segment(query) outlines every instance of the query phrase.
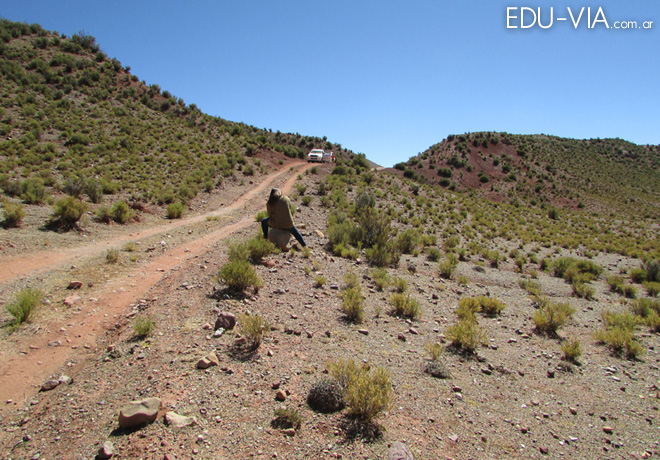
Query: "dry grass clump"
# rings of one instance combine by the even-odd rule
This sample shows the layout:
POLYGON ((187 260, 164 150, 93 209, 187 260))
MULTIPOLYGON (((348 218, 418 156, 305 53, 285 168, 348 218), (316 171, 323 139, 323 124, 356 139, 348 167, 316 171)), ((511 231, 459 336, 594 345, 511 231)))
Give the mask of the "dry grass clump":
POLYGON ((155 328, 155 322, 153 317, 146 315, 136 317, 132 324, 132 326, 135 337, 140 338, 144 338, 152 334, 155 328))
POLYGON ((294 408, 279 408, 274 411, 274 418, 271 422, 271 427, 279 429, 292 429, 298 430, 301 426, 302 422, 302 418, 298 410, 294 408))
POLYGON ((14 317, 14 325, 17 326, 25 322, 29 322, 32 318, 34 311, 41 303, 43 296, 43 294, 39 289, 28 288, 18 292, 15 296, 15 301, 5 305, 6 310, 14 317))
POLYGON ((475 314, 480 312, 488 316, 495 316, 500 314, 506 308, 505 304, 497 299, 485 296, 480 296, 467 298, 466 297, 459 299, 459 306, 456 311, 457 316, 462 319, 471 317, 474 318, 475 314))
POLYGON ((613 353, 617 355, 624 355, 630 359, 635 359, 644 354, 645 351, 641 344, 637 341, 634 334, 637 326, 644 321, 638 316, 631 313, 616 313, 609 311, 605 311, 602 316, 605 323, 604 329, 595 332, 594 336, 597 341, 608 346, 613 353))
POLYGON ((466 317, 461 319, 455 324, 451 326, 447 329, 447 337, 453 346, 463 352, 470 354, 474 353, 478 347, 486 343, 486 335, 478 324, 475 318, 466 317))
POLYGON ((308 394, 307 401, 308 405, 314 410, 323 413, 332 413, 343 409, 346 404, 344 400, 343 391, 339 384, 333 379, 324 378, 315 383, 308 394))
POLYGON ((371 368, 367 363, 359 366, 352 360, 341 360, 327 363, 328 371, 343 390, 345 400, 348 404, 350 416, 361 422, 370 423, 381 413, 390 407, 393 399, 393 392, 388 371, 382 367, 371 368))
POLYGON ((409 318, 414 320, 421 316, 422 309, 418 301, 412 298, 410 294, 400 293, 394 293, 390 296, 389 301, 393 307, 393 314, 396 316, 409 318))
POLYGON ((580 341, 576 339, 565 339, 560 345, 561 350, 564 354, 563 359, 570 362, 576 363, 578 358, 582 355, 580 341))
POLYGON ((566 323, 571 318, 575 311, 571 305, 566 303, 546 303, 543 307, 539 309, 534 313, 533 318, 537 330, 542 333, 549 335, 556 335, 556 331, 566 323))
POLYGON ((238 323, 239 323, 242 336, 247 340, 247 348, 250 350, 257 350, 260 346, 266 333, 270 330, 270 324, 260 315, 241 314, 238 318, 238 323))

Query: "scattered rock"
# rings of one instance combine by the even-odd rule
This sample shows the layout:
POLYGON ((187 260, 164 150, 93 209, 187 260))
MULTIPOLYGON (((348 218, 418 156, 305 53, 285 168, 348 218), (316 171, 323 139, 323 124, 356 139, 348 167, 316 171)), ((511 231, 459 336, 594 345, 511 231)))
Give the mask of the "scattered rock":
POLYGON ((73 378, 69 376, 65 375, 61 375, 58 380, 61 384, 71 385, 73 382, 73 378))
POLYGON ((48 391, 52 390, 58 386, 62 383, 58 380, 50 379, 43 383, 41 387, 41 391, 48 391))
POLYGON ((398 340, 405 342, 407 340, 405 334, 401 333, 399 333, 397 339, 398 337, 398 340))
POLYGON ((457 434, 453 434, 448 437, 449 440, 455 443, 458 442, 459 438, 457 434))
POLYGON ((83 284, 82 282, 78 281, 72 281, 68 284, 67 289, 70 290, 77 290, 81 288, 83 284))
POLYGON ((193 426, 197 424, 195 417, 188 417, 177 414, 171 411, 165 414, 165 423, 169 426, 177 428, 181 428, 189 426, 193 426))
POLYGON ((612 434, 614 430, 613 429, 613 428, 609 426, 605 426, 601 429, 607 434, 612 434))
POLYGON ((282 430, 282 433, 286 436, 292 437, 295 436, 296 432, 294 428, 290 428, 282 430))
POLYGON ((81 301, 83 299, 78 295, 71 295, 73 296, 66 297, 63 301, 63 302, 66 306, 70 307, 77 303, 81 301))
POLYGON ((360 334, 367 335, 369 334, 369 331, 366 329, 358 329, 358 331, 360 334))
POLYGON ((118 420, 120 429, 125 429, 140 426, 152 422, 156 419, 160 407, 161 401, 159 398, 148 398, 146 399, 132 402, 124 406, 120 411, 118 420))
POLYGON ((324 233, 321 231, 317 229, 313 231, 316 235, 316 236, 322 239, 326 238, 325 237, 324 233))
POLYGON ((397 441, 389 448, 387 460, 415 460, 411 452, 407 446, 401 442, 397 441))
POLYGON ((99 448, 96 459, 106 460, 111 459, 114 455, 114 447, 112 443, 113 442, 107 441, 102 444, 103 445, 99 448))
POLYGON ((207 355, 199 360, 195 366, 199 369, 206 369, 212 366, 218 366, 220 362, 217 356, 214 352, 212 352, 207 355))
POLYGON ((214 332, 213 337, 218 338, 222 336, 224 334, 225 330, 225 329, 221 327, 215 331, 214 332))
POLYGON ((285 401, 287 397, 287 396, 284 390, 280 389, 276 392, 275 399, 278 401, 285 401))
POLYGON ((221 328, 225 330, 231 330, 235 327, 237 320, 235 315, 231 313, 227 312, 220 312, 216 320, 214 329, 217 330, 221 328))

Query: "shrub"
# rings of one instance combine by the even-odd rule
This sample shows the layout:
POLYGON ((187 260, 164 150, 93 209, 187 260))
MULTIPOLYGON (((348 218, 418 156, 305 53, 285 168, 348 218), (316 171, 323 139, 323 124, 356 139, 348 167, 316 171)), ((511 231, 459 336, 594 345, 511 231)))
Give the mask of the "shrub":
POLYGON ((342 390, 349 407, 349 415, 362 422, 369 423, 381 413, 390 407, 393 397, 389 374, 385 368, 380 367, 372 368, 368 365, 357 366, 353 360, 339 360, 327 364, 328 371, 342 390))
POLYGON ((644 287, 646 288, 647 294, 651 297, 657 297, 660 293, 660 283, 658 282, 648 282, 648 281, 644 283, 644 287))
POLYGON ((370 265, 377 267, 397 266, 401 255, 390 243, 386 243, 384 244, 377 244, 372 247, 365 250, 365 256, 370 265))
POLYGON ((332 413, 343 409, 345 405, 342 388, 340 386, 335 380, 324 378, 315 383, 310 390, 307 399, 308 405, 315 411, 323 413, 332 413))
POLYGON ((265 333, 270 330, 270 326, 266 320, 260 315, 255 315, 241 314, 238 318, 238 323, 239 323, 242 335, 247 339, 247 345, 249 350, 257 350, 262 343, 265 333))
POLYGON ((26 213, 23 207, 20 203, 15 203, 8 201, 10 200, 5 199, 3 203, 3 213, 4 219, 2 225, 6 228, 17 228, 21 226, 22 222, 26 215, 26 213))
POLYGON ((574 295, 579 298, 584 298, 591 301, 594 297, 595 291, 593 287, 581 282, 573 282, 571 286, 572 286, 572 290, 574 295))
POLYGON ((444 260, 439 263, 440 276, 446 279, 450 279, 454 271, 458 265, 458 259, 456 255, 452 253, 447 253, 444 260))
POLYGON ((124 224, 130 220, 135 216, 135 212, 131 209, 126 201, 121 201, 114 204, 111 210, 112 219, 116 222, 120 224, 124 224))
POLYGON ((111 263, 113 264, 118 262, 119 258, 119 251, 116 249, 108 249, 108 250, 106 254, 106 259, 107 263, 111 263))
POLYGON ((88 207, 87 203, 81 201, 69 195, 68 197, 57 200, 54 205, 54 211, 50 221, 50 224, 62 230, 69 230, 77 227, 79 221, 83 214, 87 211, 88 207))
POLYGON ((451 326, 447 330, 447 337, 453 346, 466 353, 472 354, 479 346, 484 344, 486 340, 486 336, 475 319, 465 318, 459 320, 459 322, 451 326))
POLYGON ((630 271, 630 276, 631 280, 635 283, 642 284, 645 280, 646 282, 646 271, 642 268, 635 268, 630 271))
POLYGON ((404 279, 399 277, 395 277, 393 281, 394 288, 396 292, 401 293, 405 292, 408 288, 408 284, 406 280, 404 279))
POLYGON ((381 413, 390 407, 393 399, 393 392, 390 380, 389 372, 384 368, 378 367, 368 370, 364 366, 349 383, 346 390, 345 398, 349 407, 349 414, 361 422, 369 423, 381 413))
POLYGON ((375 284, 378 291, 382 291, 389 285, 391 278, 387 271, 383 268, 374 268, 371 273, 371 277, 375 284))
POLYGON ((271 422, 271 427, 279 429, 288 429, 292 428, 298 430, 301 425, 302 419, 297 409, 291 408, 279 408, 274 411, 274 418, 271 422))
POLYGON ((590 260, 577 259, 569 257, 561 257, 552 261, 552 265, 554 276, 562 278, 571 283, 575 277, 582 274, 581 281, 586 282, 598 278, 604 269, 590 260))
POLYGON ((256 222, 261 222, 264 218, 268 217, 268 213, 266 210, 262 210, 257 213, 255 217, 256 222))
POLYGON ((169 219, 178 219, 182 217, 184 209, 184 205, 180 202, 176 202, 170 204, 166 206, 166 217, 169 219))
POLYGON ((313 197, 308 195, 302 197, 302 204, 305 206, 309 206, 311 203, 313 199, 313 197))
POLYGON ((30 204, 39 204, 43 203, 46 199, 46 193, 44 183, 39 179, 26 179, 21 185, 23 196, 25 203, 30 204))
POLYGON ((271 242, 263 237, 261 234, 257 234, 247 242, 247 245, 246 245, 249 256, 253 263, 259 263, 263 258, 273 254, 279 254, 280 250, 271 242))
POLYGON ((575 339, 571 340, 567 339, 561 342, 560 348, 564 354, 563 359, 571 362, 575 362, 581 355, 581 346, 579 340, 575 339))
POLYGON ((136 317, 132 325, 135 336, 139 338, 143 338, 148 336, 152 334, 155 328, 155 322, 153 318, 149 316, 145 315, 136 317))
POLYGON ((429 247, 426 252, 427 252, 427 258, 429 261, 436 262, 440 260, 442 252, 438 248, 434 247, 429 247))
POLYGON ((506 307, 506 305, 497 299, 488 297, 482 295, 482 296, 467 298, 461 298, 459 301, 459 306, 456 312, 459 318, 463 318, 474 317, 475 313, 481 312, 489 316, 494 316, 500 314, 506 307))
POLYGON ((419 303, 408 294, 400 293, 395 293, 390 296, 389 301, 394 308, 393 312, 396 316, 409 318, 415 320, 421 315, 421 307, 419 303))
POLYGON ((237 259, 229 261, 222 266, 219 275, 220 279, 226 283, 229 289, 236 291, 244 291, 251 286, 256 291, 263 285, 263 281, 259 277, 254 269, 247 260, 237 259))
POLYGON ((91 202, 96 204, 101 202, 103 197, 103 188, 101 184, 98 180, 94 178, 90 178, 85 184, 84 190, 91 202))
POLYGON ((408 228, 402 232, 396 237, 395 242, 395 246, 398 251, 404 254, 411 254, 419 245, 421 241, 421 236, 419 230, 412 228, 408 228))
POLYGON ((430 359, 433 361, 437 361, 440 357, 444 350, 444 347, 440 344, 436 342, 429 342, 425 344, 425 350, 429 355, 430 359))
POLYGON ((563 326, 572 316, 575 310, 569 304, 563 303, 548 303, 534 313, 533 320, 538 331, 550 335, 556 335, 557 329, 563 326))
POLYGON ((316 276, 314 280, 315 282, 315 286, 319 288, 321 288, 326 284, 328 280, 327 277, 318 275, 320 276, 316 276))
POLYGON ((342 310, 349 321, 356 323, 362 323, 364 320, 364 303, 361 290, 359 287, 350 287, 345 289, 339 294, 342 301, 342 310))
POLYGON ((651 282, 660 282, 660 260, 656 259, 657 260, 650 260, 644 263, 643 269, 645 270, 646 274, 646 281, 651 282))
POLYGON ((14 302, 5 305, 5 307, 10 314, 14 317, 14 324, 17 325, 30 321, 33 315, 34 310, 40 305, 43 295, 41 291, 33 288, 28 288, 17 292, 14 302))

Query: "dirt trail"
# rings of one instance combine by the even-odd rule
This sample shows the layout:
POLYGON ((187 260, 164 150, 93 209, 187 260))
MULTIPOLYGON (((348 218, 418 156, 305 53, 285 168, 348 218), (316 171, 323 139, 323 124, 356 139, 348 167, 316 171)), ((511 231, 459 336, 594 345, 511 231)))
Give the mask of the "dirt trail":
POLYGON ((232 212, 242 208, 253 199, 263 196, 263 192, 274 182, 293 168, 298 169, 306 163, 298 162, 281 167, 277 172, 265 177, 261 183, 241 196, 232 203, 218 210, 173 221, 131 234, 83 245, 78 247, 52 251, 42 251, 24 255, 5 257, 0 257, 0 283, 6 283, 25 275, 40 273, 74 260, 82 258, 89 258, 97 256, 110 247, 125 243, 160 234, 164 234, 183 227, 190 226, 205 221, 207 217, 219 217, 228 215, 232 212))
MULTIPOLYGON (((85 365, 85 358, 97 355, 97 338, 116 323, 114 316, 124 313, 127 306, 145 297, 148 291, 173 269, 188 263, 204 254, 212 244, 229 236, 235 232, 255 224, 252 214, 191 241, 185 242, 125 274, 86 294, 87 300, 83 300, 78 311, 60 324, 43 325, 42 331, 31 337, 10 356, 3 356, 0 365, 0 402, 0 413, 7 409, 24 403, 37 393, 42 383, 70 361, 76 361, 70 373, 75 373, 76 367, 85 365)), ((34 254, 22 258, 14 257, 12 262, 0 259, 3 277, 1 281, 54 268, 78 256, 93 257, 108 246, 109 241, 103 241, 72 250, 65 250, 60 254, 53 252, 34 254)), ((270 175, 260 184, 240 197, 230 205, 220 210, 152 228, 141 232, 113 239, 111 243, 126 242, 204 221, 208 215, 226 215, 231 212, 263 200, 263 191, 272 185, 290 170, 288 166, 270 175)), ((309 168, 302 163, 294 164, 292 175, 279 187, 287 194, 293 186, 297 174, 309 168)))

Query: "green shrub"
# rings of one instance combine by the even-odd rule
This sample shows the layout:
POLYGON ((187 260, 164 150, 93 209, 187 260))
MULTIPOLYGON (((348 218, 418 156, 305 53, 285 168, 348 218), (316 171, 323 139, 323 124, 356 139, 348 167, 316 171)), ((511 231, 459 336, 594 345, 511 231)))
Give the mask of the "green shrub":
POLYGON ((384 244, 377 244, 372 247, 365 250, 365 255, 367 260, 371 266, 380 267, 386 267, 399 265, 400 253, 389 243, 384 244))
POLYGON ((630 271, 630 276, 631 280, 635 283, 641 284, 646 281, 646 271, 642 268, 635 268, 630 271))
POLYGON ((263 211, 260 211, 256 214, 255 219, 256 222, 261 222, 264 218, 268 217, 268 212, 265 210, 261 210, 263 211))
POLYGON ((308 195, 307 196, 303 196, 301 200, 302 200, 302 204, 305 206, 309 206, 311 203, 313 199, 313 197, 308 195))
POLYGON ((249 256, 253 263, 258 263, 264 258, 270 255, 275 254, 279 254, 280 250, 271 242, 263 237, 261 234, 257 234, 247 242, 247 245, 246 245, 249 256))
POLYGON ((247 288, 252 287, 255 292, 264 284, 250 263, 246 260, 238 259, 233 260, 230 260, 222 266, 219 275, 220 279, 226 284, 229 289, 241 292, 246 290, 247 288))
POLYGON ((147 315, 143 315, 135 318, 132 325, 135 336, 139 338, 143 338, 148 336, 152 334, 155 328, 155 322, 152 317, 147 315))
POLYGON ((247 340, 247 349, 254 350, 258 349, 262 342, 264 336, 270 329, 270 325, 262 316, 258 315, 241 314, 238 318, 238 322, 240 326, 241 333, 247 340))
POLYGON ((595 289, 591 286, 581 282, 574 281, 571 286, 572 286, 572 290, 574 295, 579 298, 584 298, 588 300, 593 300, 595 293, 595 289))
POLYGON ((21 185, 23 194, 23 198, 26 204, 42 204, 46 199, 46 192, 44 183, 39 179, 26 179, 21 185))
POLYGON ((94 178, 89 178, 85 184, 84 190, 91 202, 96 204, 101 202, 103 198, 103 188, 101 182, 94 178))
POLYGON ((447 330, 447 337, 453 346, 462 351, 470 354, 474 353, 477 348, 486 342, 486 336, 485 334, 475 319, 465 318, 459 320, 456 324, 450 326, 447 330))
POLYGON ((54 211, 49 224, 63 230, 69 230, 77 227, 79 221, 88 208, 87 203, 81 201, 69 195, 68 197, 57 200, 54 205, 54 211))
POLYGON ((126 201, 121 201, 114 204, 111 211, 111 214, 114 221, 120 224, 124 224, 130 220, 135 217, 135 212, 131 209, 126 201))
POLYGON ((572 362, 576 362, 581 355, 581 345, 578 339, 565 339, 560 345, 561 350, 564 354, 562 359, 572 362))
POLYGON ((300 414, 297 409, 293 408, 279 408, 274 411, 274 418, 271 422, 271 427, 279 429, 290 429, 292 428, 296 430, 300 428, 302 421, 300 414))
POLYGON ((398 277, 395 277, 393 281, 393 285, 396 292, 401 293, 405 292, 408 288, 408 284, 406 280, 402 278, 398 277))
POLYGON ((439 263, 440 276, 446 279, 450 279, 454 271, 458 265, 458 259, 456 255, 452 253, 447 253, 444 260, 439 263))
POLYGON ((651 297, 657 297, 660 293, 660 283, 658 282, 650 282, 648 281, 644 283, 644 287, 646 288, 647 294, 651 297))
POLYGON ((318 275, 320 276, 316 276, 314 280, 315 282, 315 286, 319 288, 321 288, 326 284, 328 280, 327 277, 318 275))
POLYGON ((23 207, 20 203, 14 203, 6 199, 3 202, 3 213, 4 219, 2 225, 6 228, 17 228, 21 226, 23 220, 26 216, 26 213, 23 207))
POLYGON ((359 287, 350 287, 345 289, 339 294, 342 301, 342 310, 348 320, 355 323, 362 323, 364 320, 364 303, 361 290, 359 287))
POLYGON ((30 321, 36 308, 40 305, 43 295, 41 291, 33 288, 28 288, 20 291, 16 294, 14 302, 6 304, 5 307, 10 314, 14 317, 14 324, 17 325, 30 321))
POLYGON ((646 274, 646 281, 651 282, 660 282, 660 260, 656 259, 654 260, 650 260, 644 263, 643 269, 645 270, 646 274))
POLYGON ((166 206, 166 217, 169 219, 178 219, 182 217, 184 209, 184 205, 180 202, 176 202, 170 204, 166 206))
POLYGON ((421 314, 422 310, 420 304, 408 294, 400 293, 395 293, 390 296, 389 301, 392 305, 394 307, 393 314, 400 317, 404 317, 412 319, 417 319, 421 314))
POLYGON ((371 277, 375 284, 378 291, 382 291, 389 285, 391 278, 387 271, 383 268, 374 268, 371 273, 371 277))
POLYGON ((438 248, 434 247, 430 247, 426 249, 427 257, 428 261, 436 262, 440 260, 442 253, 438 248))
POLYGON ((393 398, 393 394, 389 374, 385 368, 379 367, 372 368, 368 365, 357 366, 353 360, 339 360, 327 364, 328 371, 343 391, 345 400, 349 407, 349 415, 361 422, 368 423, 372 421, 382 412, 390 408, 393 398))
POLYGON ((590 260, 577 259, 569 257, 561 257, 552 261, 552 267, 554 276, 562 278, 571 283, 576 276, 581 275, 580 281, 585 282, 598 278, 604 269, 590 260))
POLYGON ((395 246, 400 253, 406 254, 410 254, 420 245, 421 241, 421 235, 418 229, 413 228, 409 228, 398 234, 395 240, 395 246))
POLYGON ((575 311, 569 304, 561 303, 548 303, 534 313, 533 320, 538 331, 550 335, 556 335, 557 329, 561 327, 571 318, 575 311))
POLYGON ((594 334, 595 339, 599 342, 605 344, 617 355, 624 354, 630 359, 635 359, 644 354, 644 349, 636 340, 634 334, 636 327, 643 321, 639 317, 630 313, 615 313, 607 311, 602 314, 605 323, 605 327, 594 334))

